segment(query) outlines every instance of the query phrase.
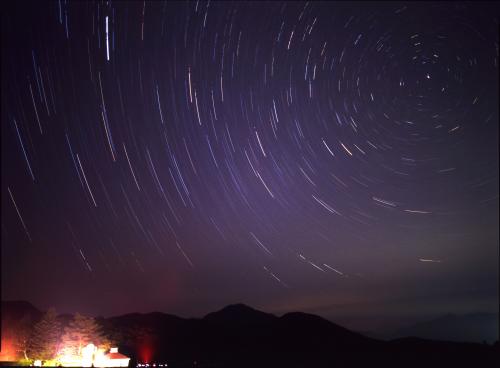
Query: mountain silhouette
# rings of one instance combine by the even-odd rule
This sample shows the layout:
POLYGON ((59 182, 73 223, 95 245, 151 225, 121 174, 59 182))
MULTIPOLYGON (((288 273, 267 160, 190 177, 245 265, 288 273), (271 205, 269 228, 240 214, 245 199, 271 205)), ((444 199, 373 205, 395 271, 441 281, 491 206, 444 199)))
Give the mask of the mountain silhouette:
POLYGON ((42 316, 42 312, 35 307, 30 303, 26 301, 2 301, 1 307, 2 323, 6 322, 10 322, 14 323, 23 320, 38 320, 42 316))
POLYGON ((428 321, 422 322, 398 330, 391 335, 394 338, 409 336, 417 337, 426 339, 450 341, 463 342, 476 342, 480 343, 484 341, 488 343, 492 343, 498 340, 499 332, 498 328, 499 318, 498 314, 488 313, 476 313, 463 315, 448 314, 428 321))
MULTIPOLYGON (((109 336, 117 341, 120 351, 132 358, 131 367, 138 363, 168 363, 168 367, 315 367, 364 367, 369 366, 402 367, 434 367, 451 366, 456 367, 493 366, 500 362, 498 344, 494 347, 485 344, 442 342, 410 337, 387 342, 367 337, 347 329, 318 316, 299 312, 287 313, 280 317, 254 309, 242 304, 234 304, 200 318, 183 318, 159 312, 142 314, 134 313, 114 317, 97 319, 109 336)), ((2 320, 6 318, 12 321, 14 315, 23 321, 23 313, 39 317, 43 314, 28 303, 8 304, 6 309, 2 301, 2 320)), ((10 328, 15 328, 11 322, 10 328)))
POLYGON ((225 307, 218 311, 207 314, 203 319, 207 322, 221 324, 258 324, 271 322, 277 318, 276 316, 263 312, 257 310, 243 304, 233 304, 225 307))

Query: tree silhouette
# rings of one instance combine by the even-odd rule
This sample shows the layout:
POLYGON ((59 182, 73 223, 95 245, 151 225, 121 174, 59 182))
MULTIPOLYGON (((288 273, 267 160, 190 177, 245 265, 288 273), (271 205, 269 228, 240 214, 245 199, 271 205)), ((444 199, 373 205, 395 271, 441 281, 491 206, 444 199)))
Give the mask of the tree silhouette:
POLYGON ((46 312, 42 318, 34 327, 29 342, 28 341, 27 357, 36 360, 49 360, 54 358, 57 352, 59 345, 61 333, 61 327, 56 314, 55 310, 52 308, 46 312))
POLYGON ((61 354, 63 355, 82 356, 82 349, 87 345, 91 343, 99 347, 106 349, 109 344, 103 334, 101 328, 94 318, 85 316, 78 313, 76 313, 73 319, 64 330, 64 334, 62 338, 62 345, 61 354))
POLYGON ((30 338, 33 333, 33 327, 25 323, 26 318, 23 318, 23 322, 18 325, 16 333, 16 337, 14 341, 14 347, 17 353, 21 353, 24 359, 28 361, 28 353, 30 338))

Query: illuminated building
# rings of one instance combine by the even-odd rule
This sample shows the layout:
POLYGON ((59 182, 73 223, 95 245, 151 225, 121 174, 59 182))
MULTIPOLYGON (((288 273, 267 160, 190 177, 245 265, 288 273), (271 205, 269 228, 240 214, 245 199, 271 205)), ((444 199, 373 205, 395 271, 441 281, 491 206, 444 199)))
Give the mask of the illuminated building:
POLYGON ((118 352, 118 348, 115 347, 110 349, 109 353, 105 354, 104 350, 98 348, 92 344, 89 344, 82 349, 82 356, 74 355, 63 355, 58 358, 59 363, 64 367, 128 367, 130 358, 118 352))
POLYGON ((105 355, 104 354, 104 358, 103 363, 105 363, 105 365, 95 365, 95 367, 128 367, 130 359, 130 358, 118 352, 118 348, 111 348, 109 353, 105 355))

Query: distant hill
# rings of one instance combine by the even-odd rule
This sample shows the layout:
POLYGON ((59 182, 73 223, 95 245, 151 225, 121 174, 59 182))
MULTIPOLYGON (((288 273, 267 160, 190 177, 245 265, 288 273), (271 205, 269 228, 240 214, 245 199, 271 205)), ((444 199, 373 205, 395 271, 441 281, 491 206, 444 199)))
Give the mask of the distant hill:
MULTIPOLYGON (((119 342, 120 351, 132 357, 131 366, 138 362, 167 362, 170 367, 285 367, 365 367, 370 366, 403 367, 433 367, 452 366, 456 367, 491 366, 500 363, 498 347, 479 344, 464 344, 452 342, 439 342, 413 338, 399 339, 387 342, 367 337, 351 331, 315 315, 295 312, 286 314, 280 317, 259 311, 242 304, 229 306, 200 318, 186 319, 158 312, 144 314, 134 313, 115 317, 98 319, 107 333, 119 342)), ((12 304, 7 307, 9 316, 36 315, 38 310, 29 304, 12 304)))
POLYGON ((259 311, 241 304, 227 306, 219 311, 211 313, 200 319, 184 319, 160 313, 126 315, 105 320, 106 329, 123 341, 130 342, 123 346, 123 350, 143 361, 149 360, 182 362, 191 359, 204 362, 217 362, 221 364, 225 362, 239 362, 240 367, 246 361, 277 361, 280 357, 288 355, 300 360, 308 359, 312 350, 325 355, 332 351, 332 347, 340 348, 370 346, 376 347, 379 342, 357 334, 317 316, 301 313, 290 313, 280 317, 259 311))
POLYGON ((159 313, 126 315, 107 319, 108 329, 124 340, 123 350, 141 362, 169 362, 169 366, 193 366, 193 362, 197 361, 197 366, 212 367, 361 367, 371 366, 402 367, 433 367, 452 366, 456 367, 489 366, 500 362, 497 348, 481 344, 463 344, 451 342, 438 342, 421 339, 407 338, 387 342, 367 337, 344 328, 320 317, 304 313, 288 313, 280 317, 259 311, 241 304, 235 304, 211 313, 200 319, 185 319, 159 313))
POLYGON ((219 323, 244 324, 261 323, 273 321, 276 317, 274 315, 259 311, 252 308, 243 304, 236 304, 232 305, 229 305, 218 311, 207 314, 204 318, 204 320, 213 323, 219 323))
POLYGON ((449 314, 429 321, 416 324, 399 330, 392 334, 392 338, 406 337, 411 336, 426 339, 465 342, 474 342, 481 343, 485 341, 490 344, 498 340, 499 332, 499 318, 498 314, 486 313, 477 313, 458 316, 460 315, 449 314))
POLYGON ((36 320, 40 318, 43 313, 35 307, 30 303, 26 301, 2 301, 1 307, 2 323, 11 323, 19 322, 22 320, 36 320))
MULTIPOLYGON (((42 311, 38 309, 30 303, 26 301, 2 301, 0 310, 1 314, 2 327, 8 330, 12 327, 18 327, 19 325, 28 326, 32 326, 41 319, 45 311, 42 311)), ((73 316, 69 314, 59 314, 57 317, 63 327, 71 320, 73 316)))

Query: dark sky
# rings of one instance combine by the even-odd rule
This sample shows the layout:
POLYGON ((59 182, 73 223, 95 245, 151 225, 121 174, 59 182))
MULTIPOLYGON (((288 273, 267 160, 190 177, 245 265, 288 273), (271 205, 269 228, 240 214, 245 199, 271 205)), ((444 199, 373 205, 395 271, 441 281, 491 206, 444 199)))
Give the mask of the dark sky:
POLYGON ((297 310, 316 313, 355 329, 383 328, 400 321, 447 313, 490 312, 498 308, 498 182, 498 12, 494 4, 461 3, 241 2, 94 2, 40 1, 5 5, 2 14, 2 110, 1 145, 2 300, 27 299, 42 309, 53 305, 59 312, 80 312, 106 316, 135 311, 162 311, 185 316, 200 316, 230 303, 242 302, 276 314, 297 310))

